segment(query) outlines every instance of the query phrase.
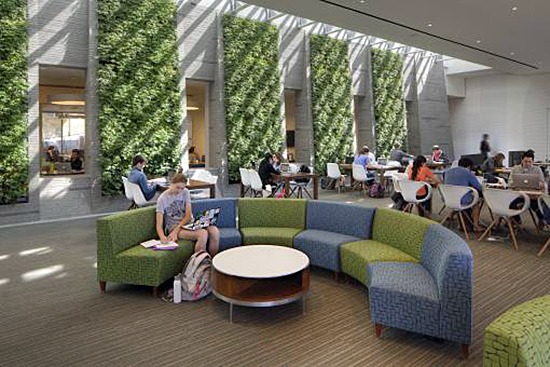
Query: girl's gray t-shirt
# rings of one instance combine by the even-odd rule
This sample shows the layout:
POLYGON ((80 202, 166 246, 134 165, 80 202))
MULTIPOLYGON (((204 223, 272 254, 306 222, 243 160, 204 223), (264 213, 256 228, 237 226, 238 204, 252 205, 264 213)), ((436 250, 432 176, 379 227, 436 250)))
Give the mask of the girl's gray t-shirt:
POLYGON ((190 196, 189 191, 186 187, 179 194, 174 195, 167 191, 161 194, 157 201, 156 208, 156 213, 162 213, 164 219, 163 221, 165 233, 169 233, 173 228, 181 222, 186 213, 186 206, 189 201, 190 203, 190 196))

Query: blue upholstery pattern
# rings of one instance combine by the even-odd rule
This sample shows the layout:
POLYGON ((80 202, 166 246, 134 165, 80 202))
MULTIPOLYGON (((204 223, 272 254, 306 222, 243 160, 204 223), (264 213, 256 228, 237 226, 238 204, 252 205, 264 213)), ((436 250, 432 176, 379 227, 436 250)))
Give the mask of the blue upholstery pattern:
POLYGON ((375 262, 368 265, 370 309, 372 322, 388 326, 437 337, 440 337, 440 304, 436 282, 430 274, 422 265, 409 262, 375 262))
POLYGON ((235 247, 240 246, 242 242, 242 238, 241 234, 239 230, 235 228, 219 228, 220 234, 220 238, 219 251, 222 251, 231 248, 235 247))
POLYGON ((294 237, 293 242, 294 248, 298 249, 305 253, 309 258, 312 265, 319 266, 332 271, 340 272, 341 268, 340 253, 339 247, 342 243, 359 241, 359 238, 342 234, 313 229, 307 229, 294 237))
POLYGON ((452 231, 438 224, 429 226, 424 237, 421 263, 430 273, 434 278, 438 287, 441 304, 441 314, 440 337, 449 340, 465 344, 471 344, 471 339, 473 319, 472 301, 473 285, 473 257, 471 251, 466 242, 452 231))
POLYGON ((220 228, 236 228, 236 208, 237 198, 224 198, 222 199, 209 199, 194 201, 192 201, 191 206, 193 215, 204 212, 205 210, 215 208, 220 208, 220 212, 218 216, 217 227, 220 228))
POLYGON ((371 239, 371 231, 375 210, 375 208, 369 208, 357 205, 327 202, 311 200, 307 202, 307 211, 306 228, 338 233, 363 239, 371 239))

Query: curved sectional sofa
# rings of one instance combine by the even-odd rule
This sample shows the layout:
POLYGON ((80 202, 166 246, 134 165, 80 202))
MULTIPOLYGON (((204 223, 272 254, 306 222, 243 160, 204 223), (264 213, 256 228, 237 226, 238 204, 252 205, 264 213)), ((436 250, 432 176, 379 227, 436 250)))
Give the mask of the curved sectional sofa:
MULTIPOLYGON (((368 288, 372 322, 379 337, 383 326, 398 328, 460 343, 465 356, 471 343, 472 323, 472 254, 467 244, 453 232, 435 222, 413 215, 385 208, 369 208, 351 204, 307 200, 226 198, 196 201, 192 203, 193 212, 219 207, 220 251, 236 246, 254 244, 268 244, 294 247, 307 254, 311 264, 332 271, 336 274, 343 273, 355 278, 368 288)), ((99 219, 97 224, 98 246, 98 280, 103 291, 107 282, 158 286, 179 272, 182 265, 193 252, 194 243, 182 240, 177 251, 152 251, 139 246, 141 242, 155 237, 155 208, 145 208, 122 213, 99 219)))

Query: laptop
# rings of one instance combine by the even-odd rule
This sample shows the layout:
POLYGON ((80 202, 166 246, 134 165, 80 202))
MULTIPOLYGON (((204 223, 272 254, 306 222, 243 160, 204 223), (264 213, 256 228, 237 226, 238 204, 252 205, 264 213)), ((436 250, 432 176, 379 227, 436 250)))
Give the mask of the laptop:
POLYGON ((281 163, 280 167, 280 171, 283 173, 289 172, 290 170, 290 165, 287 163, 281 163))
POLYGON ((195 219, 191 222, 181 227, 188 230, 195 230, 208 227, 210 225, 216 225, 220 209, 221 208, 215 208, 213 209, 209 209, 204 212, 200 217, 195 219))
POLYGON ((512 189, 525 190, 540 190, 539 181, 540 183, 540 176, 536 174, 521 174, 517 173, 519 174, 514 174, 513 179, 513 184, 512 189))

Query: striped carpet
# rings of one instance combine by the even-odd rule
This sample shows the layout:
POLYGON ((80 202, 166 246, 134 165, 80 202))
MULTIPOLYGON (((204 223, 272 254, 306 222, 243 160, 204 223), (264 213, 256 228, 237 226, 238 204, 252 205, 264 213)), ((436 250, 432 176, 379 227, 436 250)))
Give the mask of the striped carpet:
POLYGON ((267 309, 234 307, 234 325, 228 322, 229 306, 213 297, 195 303, 169 304, 153 298, 146 287, 108 285, 108 294, 100 294, 95 279, 95 219, 0 229, 0 366, 130 366, 389 366, 478 366, 482 364, 482 337, 484 328, 499 314, 517 304, 550 292, 550 252, 540 259, 535 255, 545 237, 526 234, 520 235, 520 250, 516 253, 511 245, 500 242, 470 242, 475 259, 474 339, 469 360, 461 361, 458 345, 394 329, 385 329, 382 339, 376 339, 370 322, 366 290, 357 283, 336 283, 325 270, 313 269, 306 315, 302 315, 300 303, 267 309))

